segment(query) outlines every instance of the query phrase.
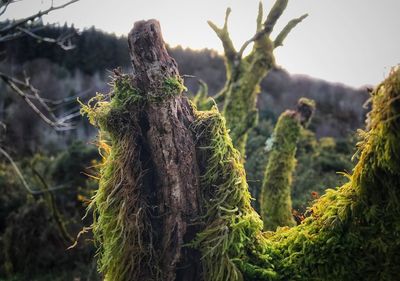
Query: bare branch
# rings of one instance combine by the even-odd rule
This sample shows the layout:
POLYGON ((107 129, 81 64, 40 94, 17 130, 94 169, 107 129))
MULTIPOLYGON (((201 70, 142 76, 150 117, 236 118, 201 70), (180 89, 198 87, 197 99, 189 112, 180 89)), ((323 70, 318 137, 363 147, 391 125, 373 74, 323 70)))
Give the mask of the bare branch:
MULTIPOLYGON (((15 31, 11 33, 3 36, 0 36, 0 43, 10 41, 17 39, 26 35, 26 34, 18 30, 13 30, 15 31)), ((44 29, 44 26, 37 26, 33 27, 31 25, 29 31, 31 32, 35 32, 44 29)))
POLYGON ((26 94, 23 89, 27 89, 33 92, 36 98, 42 105, 45 104, 39 95, 37 90, 29 83, 29 80, 24 82, 9 76, 5 74, 0 72, 0 78, 17 94, 22 98, 41 119, 56 130, 61 131, 72 129, 73 127, 71 123, 67 123, 64 121, 72 119, 71 118, 65 119, 62 123, 53 113, 49 112, 50 117, 47 117, 30 99, 26 94))
POLYGON ((283 45, 283 42, 287 36, 291 31, 294 28, 303 20, 309 15, 307 14, 305 14, 300 17, 292 20, 286 25, 278 35, 275 40, 274 43, 274 48, 276 48, 283 45))
POLYGON ((49 188, 46 190, 36 190, 31 188, 27 182, 22 174, 21 170, 18 167, 12 158, 4 149, 0 147, 0 154, 1 154, 6 157, 15 171, 17 175, 21 181, 25 189, 31 194, 35 195, 47 193, 47 192, 52 191, 58 190, 66 188, 66 186, 58 186, 53 188, 49 188))
POLYGON ((275 4, 274 5, 270 11, 264 24, 264 29, 266 34, 271 34, 275 25, 277 21, 280 17, 285 9, 286 9, 288 2, 288 0, 276 0, 275 4))
MULTIPOLYGON (((60 106, 65 105, 72 102, 76 102, 78 98, 82 98, 86 96, 90 93, 94 91, 94 87, 90 87, 90 88, 75 95, 70 97, 67 97, 56 100, 40 97, 41 100, 46 103, 50 110, 50 111, 54 111, 56 109, 60 106)), ((31 95, 27 93, 26 92, 26 96, 31 99, 37 99, 36 95, 31 95)))
POLYGON ((29 22, 29 21, 33 21, 38 18, 40 18, 44 15, 56 10, 61 9, 74 3, 80 1, 78 0, 72 0, 58 6, 53 6, 53 1, 49 8, 43 11, 40 11, 37 13, 28 17, 11 22, 10 24, 0 30, 0 35, 5 35, 19 27, 29 22))
POLYGON ((49 43, 53 43, 58 45, 63 49, 67 51, 72 49, 76 47, 73 45, 70 39, 75 35, 73 33, 65 34, 60 36, 56 39, 42 36, 36 34, 30 30, 21 27, 17 27, 16 29, 21 32, 30 36, 38 40, 43 41, 49 43))
POLYGON ((217 27, 213 22, 209 21, 208 22, 209 26, 213 29, 222 42, 226 58, 227 58, 229 64, 233 64, 234 61, 236 57, 236 51, 233 44, 228 31, 228 21, 231 10, 230 8, 227 8, 225 16, 224 26, 221 28, 217 27))
POLYGON ((36 170, 34 166, 31 166, 32 171, 34 175, 38 178, 44 189, 44 192, 47 192, 49 204, 52 211, 53 217, 57 225, 64 240, 69 243, 73 243, 75 241, 74 240, 68 231, 64 221, 58 208, 57 207, 56 199, 54 195, 51 191, 51 189, 46 181, 42 175, 36 170))
POLYGON ((22 86, 27 87, 33 94, 33 95, 35 98, 44 108, 50 115, 53 120, 57 120, 57 118, 47 104, 42 98, 39 94, 39 92, 30 82, 30 78, 26 77, 26 75, 24 71, 25 79, 25 84, 22 84, 22 86))
POLYGON ((4 14, 8 7, 11 3, 16 2, 11 0, 9 1, 0 1, 0 16, 4 14))
POLYGON ((25 35, 21 32, 13 32, 15 33, 7 34, 9 35, 0 36, 0 43, 9 41, 17 39, 25 35))

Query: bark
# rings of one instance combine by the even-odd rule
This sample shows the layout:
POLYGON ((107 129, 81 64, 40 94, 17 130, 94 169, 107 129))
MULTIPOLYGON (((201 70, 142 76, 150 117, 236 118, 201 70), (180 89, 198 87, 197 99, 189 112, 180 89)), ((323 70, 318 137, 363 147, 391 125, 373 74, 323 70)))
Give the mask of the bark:
MULTIPOLYGON (((160 268, 163 273, 163 280, 194 280, 199 273, 198 266, 199 262, 198 257, 193 250, 183 249, 183 245, 193 239, 197 229, 190 225, 199 215, 199 176, 193 134, 189 128, 193 120, 193 113, 186 99, 181 96, 172 98, 167 98, 161 103, 149 103, 144 110, 144 118, 141 129, 144 133, 143 144, 147 144, 149 152, 149 160, 153 164, 151 168, 153 172, 152 186, 143 187, 154 189, 156 201, 154 207, 159 218, 151 222, 158 226, 159 235, 157 247, 160 251, 160 268)), ((153 20, 136 23, 129 35, 129 44, 134 76, 133 82, 139 90, 162 99, 165 94, 160 84, 164 80, 170 78, 175 79, 179 74, 175 60, 168 55, 162 37, 159 23, 153 20)))

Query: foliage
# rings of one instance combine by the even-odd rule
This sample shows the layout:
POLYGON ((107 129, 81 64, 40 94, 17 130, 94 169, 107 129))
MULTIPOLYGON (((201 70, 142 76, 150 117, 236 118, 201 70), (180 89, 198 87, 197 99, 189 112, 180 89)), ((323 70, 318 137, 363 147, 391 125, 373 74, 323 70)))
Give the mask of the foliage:
POLYGON ((304 213, 307 207, 311 205, 312 201, 316 199, 325 192, 325 188, 331 188, 345 183, 347 179, 342 173, 350 173, 355 164, 350 160, 355 152, 355 137, 350 136, 345 139, 340 139, 326 138, 316 139, 315 134, 308 130, 304 130, 299 141, 297 155, 297 167, 293 177, 292 197, 293 201, 293 208, 299 213, 304 213))
POLYGON ((98 276, 92 265, 93 247, 88 243, 82 243, 74 249, 66 250, 72 243, 66 240, 64 231, 70 232, 66 235, 75 235, 88 220, 81 221, 94 186, 92 182, 80 174, 89 166, 94 164, 97 158, 95 149, 91 149, 81 143, 75 143, 68 149, 55 157, 47 156, 38 154, 31 158, 22 159, 18 164, 28 184, 35 190, 44 190, 50 187, 65 187, 58 190, 31 195, 24 189, 11 166, 5 163, 1 163, 0 176, 0 184, 2 191, 0 198, 0 243, 1 247, 0 258, 0 278, 8 278, 5 280, 66 280, 78 277, 82 280, 97 280, 98 276))
MULTIPOLYGON (((352 156, 355 152, 354 148, 355 142, 354 137, 349 137, 345 139, 322 138, 318 140, 313 132, 302 129, 297 147, 296 157, 297 161, 296 168, 292 176, 293 179, 291 191, 292 205, 295 213, 301 215, 311 203, 321 195, 322 195, 327 187, 332 187, 345 182, 346 178, 339 173, 344 172, 349 172, 354 165, 351 160, 352 156)), ((249 187, 251 193, 253 198, 259 198, 266 165, 267 165, 270 154, 266 148, 266 144, 270 143, 270 139, 272 134, 272 125, 270 121, 262 120, 250 133, 246 149, 247 153, 247 159, 245 164, 249 187)), ((255 200, 252 204, 256 210, 260 211, 259 200, 255 200)))

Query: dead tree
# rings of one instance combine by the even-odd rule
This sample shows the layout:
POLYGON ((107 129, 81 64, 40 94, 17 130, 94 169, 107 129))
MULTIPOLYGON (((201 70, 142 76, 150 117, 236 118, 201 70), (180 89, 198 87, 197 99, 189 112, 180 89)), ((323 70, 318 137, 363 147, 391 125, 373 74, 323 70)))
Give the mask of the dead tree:
POLYGON ((228 27, 228 19, 231 12, 230 8, 227 9, 224 24, 222 28, 217 27, 214 23, 208 22, 219 38, 222 42, 224 50, 226 71, 226 82, 224 87, 221 91, 215 98, 217 103, 223 103, 223 114, 227 122, 234 145, 241 153, 245 158, 245 147, 249 129, 255 126, 257 119, 256 99, 259 92, 259 85, 264 77, 276 66, 273 52, 275 48, 282 46, 284 40, 293 28, 307 16, 306 14, 289 22, 277 36, 275 40, 271 39, 271 34, 276 23, 286 8, 289 0, 277 0, 268 15, 265 22, 263 18, 263 7, 261 1, 259 5, 256 34, 242 45, 239 51, 236 50, 229 34, 228 27), (248 55, 244 57, 244 52, 251 43, 254 43, 251 51, 248 55))
POLYGON ((280 229, 276 232, 262 232, 263 225, 261 219, 251 206, 245 173, 239 152, 234 148, 223 118, 215 107, 210 111, 197 111, 182 94, 183 86, 174 60, 167 54, 157 20, 137 22, 128 37, 133 67, 133 76, 115 72, 114 88, 108 101, 108 95, 99 95, 82 109, 100 130, 100 144, 104 161, 100 174, 99 188, 91 204, 94 211, 93 231, 98 247, 99 270, 104 274, 105 280, 208 280, 212 281, 241 280, 397 280, 399 269, 400 237, 398 233, 400 222, 400 184, 400 70, 396 70, 374 93, 370 128, 360 146, 360 159, 348 183, 336 190, 330 190, 310 208, 309 216, 297 227, 280 229))

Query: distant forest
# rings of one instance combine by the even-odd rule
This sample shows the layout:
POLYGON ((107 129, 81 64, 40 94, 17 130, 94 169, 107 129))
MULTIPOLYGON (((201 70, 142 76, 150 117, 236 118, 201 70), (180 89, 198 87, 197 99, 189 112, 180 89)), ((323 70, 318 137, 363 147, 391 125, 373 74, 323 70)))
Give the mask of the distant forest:
MULTIPOLYGON (((102 32, 93 27, 79 32, 72 26, 38 26, 38 34, 54 38, 64 33, 74 33, 73 42, 75 48, 67 52, 56 45, 38 41, 31 37, 26 36, 0 46, 5 59, 1 67, 3 72, 11 72, 15 75, 22 77, 22 68, 44 97, 58 99, 81 94, 81 99, 85 101, 97 92, 108 92, 106 84, 113 68, 122 67, 126 72, 131 71, 126 38, 102 32)), ((298 98, 303 96, 314 99, 317 104, 317 111, 310 128, 319 137, 345 138, 363 125, 366 110, 362 106, 369 96, 366 88, 355 89, 338 83, 332 83, 302 75, 290 75, 283 67, 269 73, 262 83, 258 106, 261 119, 268 119, 274 122, 281 112, 295 105, 298 98)), ((41 120, 34 118, 29 108, 11 94, 0 96, 0 117, 7 122, 11 117, 14 125, 9 127, 8 134, 14 139, 12 145, 29 153, 42 145, 55 148, 69 143, 71 138, 90 139, 94 133, 89 127, 80 122, 76 131, 67 133, 61 142, 41 120), (41 135, 46 135, 45 140, 41 135)), ((222 56, 214 50, 192 50, 179 47, 168 48, 180 67, 181 75, 185 75, 185 82, 190 96, 197 91, 199 78, 208 84, 209 95, 214 95, 222 88, 225 81, 225 70, 222 56)), ((0 85, 5 92, 9 90, 0 85)), ((59 110, 60 115, 65 108, 59 110)), ((66 109, 72 110, 72 105, 66 109)))

